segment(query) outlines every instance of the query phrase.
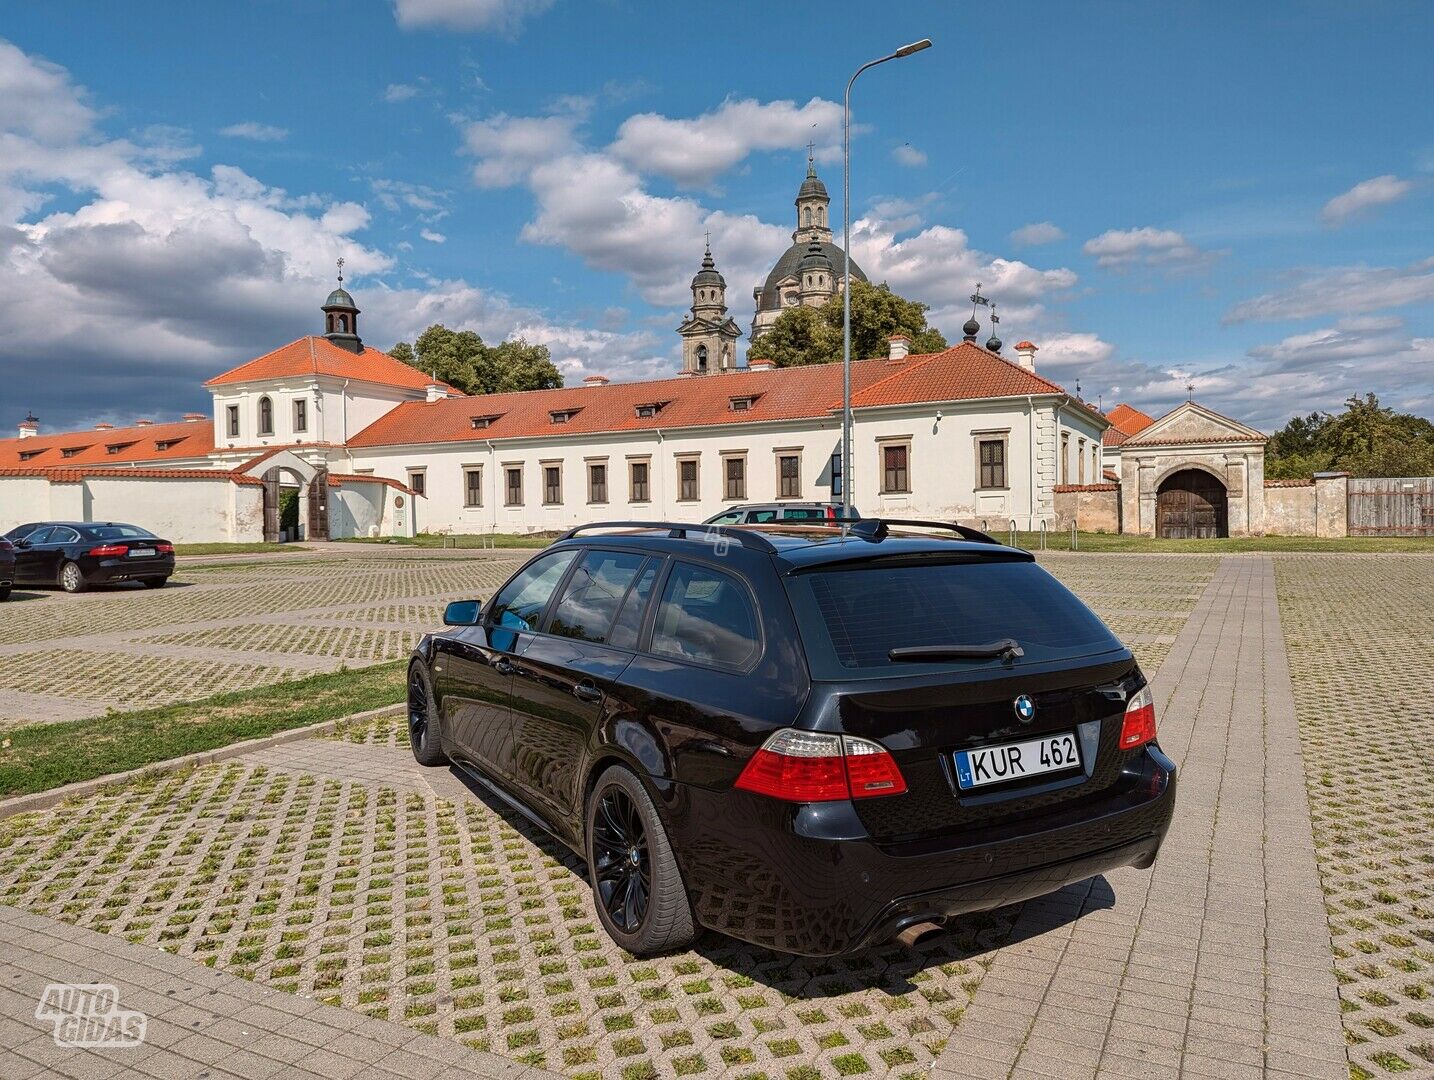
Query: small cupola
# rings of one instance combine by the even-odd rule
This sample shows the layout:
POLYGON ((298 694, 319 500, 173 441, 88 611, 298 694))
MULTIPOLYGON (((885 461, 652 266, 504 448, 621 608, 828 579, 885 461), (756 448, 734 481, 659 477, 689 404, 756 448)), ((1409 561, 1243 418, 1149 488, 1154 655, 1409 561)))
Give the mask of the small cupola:
POLYGON ((363 353, 363 345, 357 331, 357 319, 360 311, 349 292, 343 288, 343 257, 337 260, 338 272, 338 285, 329 295, 321 309, 325 315, 325 338, 339 347, 356 354, 363 353))

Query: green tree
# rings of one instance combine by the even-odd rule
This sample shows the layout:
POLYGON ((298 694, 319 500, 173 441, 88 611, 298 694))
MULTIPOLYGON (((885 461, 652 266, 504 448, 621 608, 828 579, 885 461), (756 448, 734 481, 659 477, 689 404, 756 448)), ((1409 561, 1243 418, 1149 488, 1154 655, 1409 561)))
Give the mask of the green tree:
POLYGON ((1267 446, 1266 476, 1272 479, 1305 477, 1322 470, 1344 470, 1357 477, 1434 475, 1434 424, 1422 417, 1398 413, 1380 404, 1373 392, 1362 397, 1352 396, 1345 403, 1345 411, 1339 414, 1317 413, 1295 418, 1272 436, 1267 446))
MULTIPOLYGON (((896 295, 885 282, 877 285, 853 279, 851 297, 852 358, 860 359, 887 355, 889 336, 903 333, 912 339, 911 353, 937 352, 947 347, 945 336, 925 320, 928 305, 896 295)), ((843 335, 843 305, 836 296, 821 308, 800 306, 785 309, 769 329, 749 348, 748 357, 772 359, 779 366, 795 366, 841 360, 843 335)))
POLYGON ((413 344, 399 342, 389 350, 389 355, 470 395, 562 387, 562 375, 552 362, 547 346, 516 339, 490 347, 472 330, 455 331, 436 323, 424 331, 413 344))

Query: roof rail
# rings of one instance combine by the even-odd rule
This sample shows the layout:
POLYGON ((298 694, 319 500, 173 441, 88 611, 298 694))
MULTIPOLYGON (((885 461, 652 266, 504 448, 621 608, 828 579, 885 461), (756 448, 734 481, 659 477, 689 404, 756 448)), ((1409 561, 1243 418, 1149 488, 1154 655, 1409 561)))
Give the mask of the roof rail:
POLYGON ((851 533, 866 539, 879 541, 888 535, 888 525, 940 529, 955 532, 964 539, 974 542, 1001 546, 999 541, 983 531, 955 523, 912 519, 872 518, 862 519, 851 525, 851 533))
POLYGON ((573 527, 558 537, 555 543, 573 538, 581 533, 593 530, 621 528, 636 529, 667 530, 671 539, 687 539, 689 533, 699 534, 692 539, 714 536, 734 541, 741 545, 769 554, 776 554, 779 550, 765 537, 752 530, 719 525, 649 521, 623 521, 590 522, 573 527))

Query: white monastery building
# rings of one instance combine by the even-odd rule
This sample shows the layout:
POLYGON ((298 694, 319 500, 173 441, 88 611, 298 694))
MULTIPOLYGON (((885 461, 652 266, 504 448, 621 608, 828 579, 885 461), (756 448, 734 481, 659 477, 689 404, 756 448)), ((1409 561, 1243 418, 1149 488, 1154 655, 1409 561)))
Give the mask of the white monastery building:
MULTIPOLYGON (((555 530, 598 519, 702 520, 736 503, 828 500, 840 495, 844 478, 863 514, 960 520, 997 531, 1059 526, 1061 498, 1104 499, 1112 530, 1120 528, 1121 502, 1103 467, 1120 465, 1110 419, 1036 371, 1036 346, 1023 340, 1008 360, 995 337, 980 347, 973 319, 959 344, 935 354, 911 355, 907 337, 892 337, 888 354, 852 363, 853 476, 841 476, 841 364, 781 368, 760 360, 739 367, 736 352, 741 330, 728 315, 724 283, 709 249, 692 283, 692 310, 680 327, 682 369, 671 378, 618 384, 593 375, 577 387, 468 397, 361 342, 358 305, 340 283, 323 304, 324 333, 299 339, 208 380, 213 411, 175 421, 44 435, 33 416, 20 423, 19 438, 0 440, 0 532, 26 520, 129 520, 179 542, 278 540, 282 491, 297 488, 302 508, 297 534, 308 539, 555 530)), ((822 304, 839 295, 842 252, 831 243, 825 190, 810 164, 798 195, 794 242, 756 291, 755 338, 789 304, 822 304)), ((1263 436, 1228 420, 1238 430, 1242 491, 1262 482, 1263 436)), ((1158 497, 1174 459, 1155 468, 1145 461, 1131 513, 1158 497)), ((1220 527, 1262 532, 1250 499, 1220 527)), ((1202 409, 1202 422, 1225 422, 1202 409)))

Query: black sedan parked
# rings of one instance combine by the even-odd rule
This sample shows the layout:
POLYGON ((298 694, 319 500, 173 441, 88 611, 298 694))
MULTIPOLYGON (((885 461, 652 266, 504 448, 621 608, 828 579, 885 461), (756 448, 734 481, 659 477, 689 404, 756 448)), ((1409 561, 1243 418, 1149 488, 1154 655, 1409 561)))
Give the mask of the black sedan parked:
POLYGON ((93 584, 136 580, 151 588, 163 587, 175 570, 174 545, 139 527, 122 523, 64 522, 45 522, 20 525, 4 535, 15 548, 14 584, 56 585, 70 593, 80 592, 93 584))
POLYGON ((456 629, 423 638, 409 669, 411 747, 421 764, 458 763, 586 859, 601 923, 621 946, 638 955, 684 947, 702 926, 763 946, 808 955, 840 954, 925 931, 958 915, 1043 894, 1115 867, 1152 865, 1173 816, 1176 766, 1157 747, 1153 696, 1132 655, 1087 607, 1024 553, 957 526, 926 526, 928 535, 898 535, 895 522, 864 521, 847 528, 764 529, 633 523, 622 533, 574 529, 527 564, 487 601, 450 604, 444 620, 456 629))
POLYGON ((0 538, 0 603, 9 598, 11 591, 14 577, 15 561, 15 549, 8 539, 0 538))

